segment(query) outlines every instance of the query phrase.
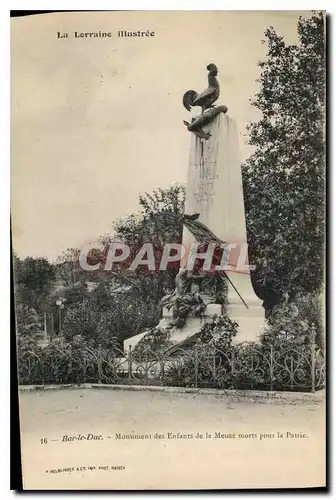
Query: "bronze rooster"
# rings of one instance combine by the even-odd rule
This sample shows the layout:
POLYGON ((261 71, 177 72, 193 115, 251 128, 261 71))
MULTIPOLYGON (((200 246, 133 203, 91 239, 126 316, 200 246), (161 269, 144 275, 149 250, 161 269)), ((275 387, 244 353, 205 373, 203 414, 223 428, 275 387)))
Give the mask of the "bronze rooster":
POLYGON ((183 105, 189 112, 193 106, 200 106, 202 109, 202 115, 205 110, 214 107, 213 104, 218 98, 220 94, 220 88, 219 83, 216 77, 218 73, 218 70, 215 64, 211 63, 205 68, 209 71, 208 76, 208 88, 203 92, 199 94, 193 90, 189 90, 184 94, 183 99, 183 105))

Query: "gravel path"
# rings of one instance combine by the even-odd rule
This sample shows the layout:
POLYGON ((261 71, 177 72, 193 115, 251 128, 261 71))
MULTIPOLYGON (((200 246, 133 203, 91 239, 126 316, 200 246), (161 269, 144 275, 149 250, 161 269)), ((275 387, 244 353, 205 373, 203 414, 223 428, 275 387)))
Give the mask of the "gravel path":
POLYGON ((20 393, 20 414, 23 437, 23 466, 26 489, 174 489, 185 488, 192 489, 287 486, 296 487, 324 485, 324 405, 311 403, 285 404, 243 402, 223 396, 140 391, 71 389, 20 393))

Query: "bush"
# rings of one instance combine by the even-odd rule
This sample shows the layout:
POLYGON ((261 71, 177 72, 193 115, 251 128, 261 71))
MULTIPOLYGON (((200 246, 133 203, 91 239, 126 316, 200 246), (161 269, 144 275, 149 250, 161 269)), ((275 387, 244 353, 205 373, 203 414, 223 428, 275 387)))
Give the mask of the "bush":
POLYGON ((136 361, 141 361, 150 357, 158 355, 163 355, 165 351, 171 347, 173 343, 169 340, 170 338, 170 329, 166 328, 161 328, 159 326, 150 329, 138 343, 134 349, 132 353, 132 358, 136 361))
POLYGON ((283 346, 287 345, 292 346, 309 345, 313 335, 319 348, 324 349, 321 301, 319 297, 315 294, 307 294, 305 295, 298 295, 294 301, 283 303, 277 306, 270 317, 264 334, 261 339, 262 344, 275 346, 279 345, 283 346))
MULTIPOLYGON (((168 368, 165 372, 165 381, 168 385, 185 386, 206 385, 207 386, 217 386, 218 378, 218 366, 221 365, 221 379, 226 378, 226 375, 229 370, 229 359, 228 355, 232 350, 232 340, 237 332, 238 324, 230 319, 227 315, 215 315, 202 326, 199 335, 197 343, 192 347, 185 351, 177 348, 175 352, 175 360, 169 362, 168 368)), ((222 379, 221 385, 225 384, 222 379)))
POLYGON ((166 385, 209 387, 224 389, 242 389, 307 391, 324 385, 324 359, 320 352, 311 342, 311 337, 306 331, 306 323, 301 324, 301 335, 284 335, 276 329, 277 321, 275 317, 272 326, 264 336, 261 343, 249 342, 232 345, 232 338, 236 332, 237 325, 233 323, 227 317, 215 317, 203 327, 198 343, 186 353, 180 352, 175 361, 170 361, 165 374, 165 381, 166 385))
POLYGON ((18 353, 19 384, 57 384, 80 383, 91 382, 95 383, 102 382, 112 383, 117 379, 118 361, 118 351, 106 348, 95 346, 94 342, 89 343, 87 340, 80 336, 75 336, 70 344, 64 337, 57 338, 46 347, 42 348, 36 346, 34 347, 21 344, 18 353))
POLYGON ((230 319, 227 315, 215 315, 203 325, 200 331, 200 342, 203 344, 210 344, 214 346, 219 349, 227 349, 231 347, 232 339, 237 335, 238 324, 230 319))
POLYGON ((132 375, 134 379, 139 376, 137 363, 150 358, 152 365, 150 370, 145 369, 145 383, 153 383, 152 371, 155 371, 164 385, 193 387, 208 387, 224 389, 245 389, 305 391, 323 387, 325 379, 324 360, 321 352, 308 337, 303 336, 304 341, 300 342, 295 338, 265 335, 261 344, 252 342, 232 345, 232 338, 236 332, 237 325, 226 317, 221 316, 213 318, 202 327, 197 343, 192 347, 184 349, 178 347, 166 355, 161 348, 167 349, 167 332, 153 329, 148 334, 147 342, 139 343, 138 353, 131 354, 131 358, 125 359, 120 351, 97 345, 81 336, 73 337, 71 343, 64 338, 58 338, 46 347, 42 348, 29 342, 20 342, 18 351, 19 371, 19 382, 23 384, 78 383, 89 382, 116 383, 128 377, 128 368, 132 365, 132 375))

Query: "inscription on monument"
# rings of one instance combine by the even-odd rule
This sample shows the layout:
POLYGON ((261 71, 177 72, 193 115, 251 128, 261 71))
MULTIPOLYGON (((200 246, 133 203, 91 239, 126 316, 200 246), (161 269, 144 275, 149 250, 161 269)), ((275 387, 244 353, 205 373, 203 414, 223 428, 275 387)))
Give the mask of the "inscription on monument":
POLYGON ((203 158, 200 158, 195 165, 195 182, 194 186, 195 190, 194 192, 197 202, 201 204, 207 203, 212 196, 216 193, 214 187, 215 185, 214 181, 219 178, 219 174, 216 171, 216 162, 207 160, 205 162, 203 158))

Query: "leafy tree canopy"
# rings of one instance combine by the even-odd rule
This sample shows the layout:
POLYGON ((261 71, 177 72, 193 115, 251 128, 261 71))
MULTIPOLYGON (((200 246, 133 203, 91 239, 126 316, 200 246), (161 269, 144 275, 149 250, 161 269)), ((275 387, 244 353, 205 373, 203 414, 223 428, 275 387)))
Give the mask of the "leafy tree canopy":
POLYGON ((295 45, 286 44, 284 40, 272 27, 266 30, 267 55, 265 60, 260 62, 260 89, 251 102, 260 112, 261 118, 248 126, 249 144, 254 146, 254 151, 243 167, 243 173, 248 233, 252 263, 257 265, 256 278, 266 291, 271 289, 278 297, 286 293, 293 297, 299 292, 308 292, 319 289, 322 283, 324 229, 325 165, 324 140, 325 86, 325 28, 323 13, 314 13, 310 18, 299 17, 297 28, 299 43, 295 45))

